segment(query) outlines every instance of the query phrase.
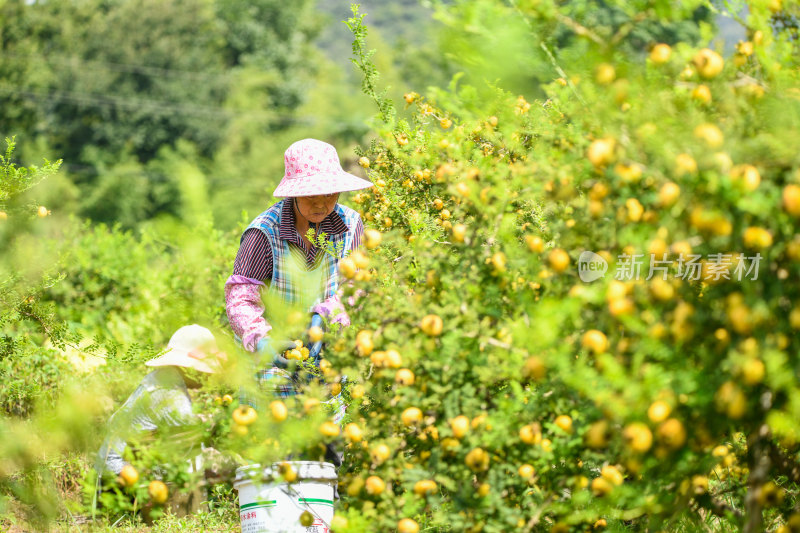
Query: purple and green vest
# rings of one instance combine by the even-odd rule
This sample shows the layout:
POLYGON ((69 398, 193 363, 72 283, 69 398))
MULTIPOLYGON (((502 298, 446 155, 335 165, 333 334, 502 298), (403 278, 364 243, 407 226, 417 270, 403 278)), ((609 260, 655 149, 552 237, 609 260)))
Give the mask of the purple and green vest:
POLYGON ((247 229, 254 228, 258 229, 268 238, 273 257, 272 279, 267 283, 268 289, 264 297, 271 297, 289 304, 308 308, 335 295, 339 284, 337 263, 353 246, 356 227, 360 217, 356 211, 337 203, 334 210, 344 222, 348 229, 344 233, 337 235, 329 235, 325 238, 336 252, 335 256, 324 250, 318 250, 313 267, 307 267, 304 252, 280 238, 281 214, 285 199, 275 204, 253 220, 247 229))

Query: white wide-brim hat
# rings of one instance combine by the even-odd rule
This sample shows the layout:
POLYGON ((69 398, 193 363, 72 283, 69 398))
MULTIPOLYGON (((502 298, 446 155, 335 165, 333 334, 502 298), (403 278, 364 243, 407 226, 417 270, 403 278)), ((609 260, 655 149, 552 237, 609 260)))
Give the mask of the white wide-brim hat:
POLYGON ((175 332, 169 341, 167 351, 160 356, 146 362, 145 365, 151 367, 174 366, 190 368, 207 373, 214 373, 218 371, 220 366, 220 353, 217 348, 216 341, 212 333, 207 328, 195 324, 187 326, 183 326, 175 332))
POLYGON ((331 145, 315 139, 303 139, 292 144, 285 152, 285 175, 273 193, 274 197, 297 197, 323 195, 359 190, 374 186, 371 182, 346 172, 342 168, 335 148, 331 145))

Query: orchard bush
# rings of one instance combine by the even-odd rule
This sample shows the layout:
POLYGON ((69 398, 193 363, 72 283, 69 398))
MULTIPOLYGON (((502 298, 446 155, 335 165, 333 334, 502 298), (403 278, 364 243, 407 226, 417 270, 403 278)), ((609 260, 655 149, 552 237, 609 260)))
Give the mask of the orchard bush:
MULTIPOLYGON (((354 254, 351 319, 358 327, 331 341, 333 368, 360 381, 348 389, 359 438, 351 438, 342 485, 344 516, 370 524, 342 529, 417 531, 419 527, 472 531, 696 530, 702 522, 722 530, 795 530, 798 469, 797 357, 800 188, 800 159, 793 143, 800 116, 797 34, 775 22, 797 16, 796 6, 751 2, 747 38, 729 58, 704 45, 650 42, 645 53, 625 53, 602 28, 587 29, 563 55, 582 59, 562 64, 553 56, 553 80, 542 85, 542 98, 497 91, 490 100, 468 85, 405 95, 414 119, 404 122, 374 88, 376 75, 359 39, 364 30, 358 15, 350 21, 357 38, 354 48, 366 75, 365 88, 377 100, 383 121, 380 138, 358 155, 376 186, 352 198, 372 231, 365 254, 354 254), (578 267, 583 252, 593 252, 608 271, 596 281, 582 281, 578 267)), ((574 22, 576 5, 558 6, 545 2, 493 8, 529 22, 532 42, 555 21, 574 22)), ((651 5, 633 1, 625 9, 638 20, 681 20, 697 3, 651 5)))

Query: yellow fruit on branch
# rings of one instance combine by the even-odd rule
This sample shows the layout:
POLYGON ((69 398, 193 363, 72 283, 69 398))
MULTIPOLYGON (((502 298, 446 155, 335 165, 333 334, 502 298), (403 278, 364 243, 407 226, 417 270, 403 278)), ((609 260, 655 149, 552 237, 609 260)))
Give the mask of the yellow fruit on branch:
POLYGON ((600 449, 605 448, 608 444, 608 440, 611 432, 609 424, 606 420, 598 420, 590 425, 590 426, 584 435, 584 442, 589 448, 596 449, 600 449))
POLYGON ((130 464, 124 465, 119 474, 118 479, 119 483, 126 487, 131 487, 135 485, 139 479, 139 475, 137 470, 130 464))
POLYGON ((420 529, 418 523, 412 519, 408 518, 404 518, 397 522, 397 533, 419 533, 420 529))
POLYGON ((374 475, 370 476, 366 479, 365 486, 366 491, 371 495, 375 496, 380 494, 384 492, 386 488, 386 483, 379 477, 374 475))
POLYGON ((590 486, 592 493, 596 496, 600 497, 605 496, 609 494, 613 491, 613 486, 608 480, 603 477, 598 477, 593 479, 590 486))
POLYGON ((360 427, 355 423, 349 423, 345 425, 344 432, 346 438, 352 442, 358 442, 362 441, 363 437, 363 433, 360 427))
POLYGON ((410 427, 419 424, 422 420, 423 416, 422 412, 419 408, 415 407, 409 407, 404 410, 401 415, 401 420, 405 426, 410 427))
POLYGON ((420 325, 421 330, 427 335, 431 337, 437 337, 441 335, 443 328, 443 320, 438 315, 432 314, 427 315, 421 320, 420 325))
POLYGON ((470 422, 469 418, 463 415, 459 415, 450 421, 450 425, 455 438, 460 439, 464 438, 469 432, 470 426, 470 422))
POLYGON ((526 235, 525 240, 526 244, 531 252, 537 253, 541 253, 544 249, 544 242, 540 237, 532 235, 526 235))
POLYGON ((744 56, 749 56, 753 54, 754 50, 754 44, 750 41, 739 41, 736 46, 737 53, 738 53, 744 56))
POLYGON ((714 78, 720 74, 724 67, 724 61, 721 55, 714 51, 708 48, 704 48, 697 53, 692 60, 694 66, 700 76, 706 79, 710 79, 714 78))
POLYGON ((529 379, 539 380, 543 379, 546 373, 546 367, 543 361, 538 356, 531 356, 526 360, 522 370, 522 374, 524 378, 529 379))
POLYGON ((149 483, 148 488, 148 493, 150 497, 151 501, 157 504, 162 504, 166 502, 168 498, 168 489, 166 485, 163 481, 158 480, 154 480, 149 483))
POLYGON ((364 357, 369 356, 372 352, 374 348, 372 337, 372 332, 368 330, 360 330, 356 336, 356 346, 357 352, 360 356, 364 357))
POLYGON ((573 422, 571 417, 567 415, 558 415, 554 421, 555 425, 565 432, 571 434, 573 430, 573 422))
POLYGON ((380 464, 386 461, 391 455, 391 451, 389 447, 385 444, 379 444, 371 449, 370 454, 371 459, 377 464, 380 464))
POLYGON ((766 229, 759 227, 747 227, 743 235, 743 241, 745 246, 751 249, 762 250, 771 246, 773 242, 772 234, 766 229))
POLYGON ((524 479, 529 479, 533 477, 535 473, 535 470, 533 466, 529 464, 522 464, 518 470, 518 474, 524 479))
POLYGON ((320 342, 324 337, 324 332, 322 328, 318 326, 313 326, 308 330, 308 334, 309 340, 313 343, 320 342))
POLYGON ((601 477, 605 479, 613 485, 618 486, 623 484, 624 480, 624 476, 616 466, 612 465, 607 465, 602 467, 601 472, 601 477))
POLYGON ((581 344, 583 348, 587 349, 596 354, 604 353, 608 348, 608 339, 604 333, 595 329, 585 331, 581 339, 581 344))
POLYGON ((390 349, 385 352, 386 366, 393 368, 399 368, 402 364, 402 358, 399 352, 393 349, 390 349))
POLYGON ((553 270, 558 273, 562 273, 567 270, 570 264, 570 258, 566 251, 559 248, 556 248, 551 251, 548 256, 548 262, 553 270))
POLYGON ((467 228, 464 224, 458 224, 454 225, 451 231, 454 241, 462 244, 465 240, 467 228))
POLYGON ((289 462, 283 462, 278 465, 278 472, 283 478, 286 482, 291 483, 297 480, 298 476, 297 472, 295 470, 289 462))
POLYGON ((287 419, 288 414, 288 410, 286 406, 283 401, 274 401, 270 403, 270 410, 272 418, 275 422, 281 422, 287 419))
POLYGON ((697 162, 690 154, 682 153, 676 156, 675 160, 676 174, 680 176, 688 174, 696 174, 698 170, 697 162))
POLYGON ((503 252, 496 252, 491 256, 490 261, 493 267, 495 274, 499 274, 506 271, 507 258, 503 252))
POLYGON ((361 156, 363 157, 359 157, 358 164, 364 168, 369 168, 370 164, 370 160, 366 157, 361 156))
POLYGON ((602 138, 594 141, 590 144, 587 153, 587 157, 592 164, 597 168, 602 168, 613 162, 615 158, 616 140, 612 138, 602 138))
POLYGON ((606 63, 601 63, 596 67, 595 74, 595 78, 599 85, 609 85, 615 80, 616 76, 616 72, 614 66, 610 64, 606 63))
POLYGON ((369 264, 369 260, 365 254, 360 250, 355 250, 349 256, 353 261, 358 269, 364 269, 368 268, 369 264))
POLYGON ((539 444, 542 440, 541 429, 538 423, 534 424, 529 424, 524 426, 520 428, 519 432, 519 436, 523 443, 531 445, 539 444))
POLYGON ((614 171, 624 182, 634 183, 640 180, 643 173, 643 169, 641 165, 636 163, 628 164, 619 163, 614 167, 614 171))
POLYGON ((489 455, 486 451, 479 447, 471 450, 465 457, 465 463, 467 467, 476 472, 488 470, 490 459, 489 455))
POLYGON ((339 273, 343 276, 348 279, 352 279, 356 276, 357 268, 355 262, 351 257, 346 257, 338 260, 338 267, 339 273))
POLYGON ((645 453, 651 448, 653 440, 652 432, 646 424, 639 422, 634 422, 627 425, 623 431, 623 435, 629 448, 636 453, 645 453))
POLYGON ((730 173, 730 177, 734 184, 746 191, 751 192, 757 189, 761 181, 760 173, 758 172, 757 168, 752 165, 746 164, 738 165, 732 168, 730 173))
POLYGON ((659 203, 662 207, 669 207, 675 204, 680 196, 680 188, 675 182, 667 182, 660 187, 658 195, 659 203))
POLYGON ((319 426, 319 432, 325 437, 330 438, 338 437, 341 431, 340 426, 335 423, 331 421, 326 421, 319 426))
POLYGON ((657 400, 651 404, 647 411, 648 417, 654 424, 660 423, 667 419, 671 413, 671 407, 665 401, 657 400))
POLYGON ((731 381, 722 384, 716 393, 714 398, 717 409, 721 412, 725 414, 730 418, 736 420, 741 418, 747 413, 747 399, 744 393, 738 385, 731 381))
POLYGON ((795 184, 790 184, 785 186, 782 192, 782 202, 783 208, 786 212, 795 217, 800 217, 800 186, 795 184))
POLYGON ((241 426, 248 426, 254 423, 258 416, 254 408, 248 405, 241 405, 233 411, 232 416, 235 423, 241 426))
POLYGON ((763 485, 755 490, 755 498, 759 505, 766 508, 780 506, 784 501, 786 492, 783 488, 778 486, 772 481, 768 481, 763 485))
POLYGON ((311 413, 319 407, 321 403, 319 399, 315 398, 306 398, 303 403, 304 412, 307 414, 311 413))
POLYGON ((703 104, 709 104, 712 100, 712 95, 708 85, 700 84, 693 89, 691 93, 691 98, 703 104))
POLYGON ((436 492, 438 486, 433 480, 429 479, 424 479, 426 480, 421 480, 415 483, 413 490, 414 493, 420 496, 425 496, 432 493, 436 492))
POLYGON ((382 239, 382 235, 380 231, 373 229, 366 229, 364 232, 364 244, 367 249, 372 250, 376 248, 380 245, 382 239))
POLYGON ((765 365, 762 360, 755 358, 748 358, 742 365, 740 369, 742 380, 745 384, 752 386, 759 384, 763 381, 765 374, 765 365))
POLYGON ((632 222, 636 222, 640 221, 644 212, 644 208, 637 198, 630 198, 626 200, 625 204, 627 211, 627 217, 628 221, 632 222))
POLYGON ((686 438, 686 431, 682 423, 677 418, 670 418, 661 424, 657 430, 657 436, 660 442, 667 448, 672 450, 676 450, 680 448, 685 444, 686 438))
POLYGON ((668 62, 671 56, 672 49, 668 44, 662 43, 657 43, 651 50, 649 56, 650 60, 655 64, 660 65, 668 62))
POLYGON ((694 128, 693 133, 696 138, 703 141, 709 148, 717 148, 721 147, 724 141, 724 136, 721 130, 716 125, 709 123, 702 123, 694 128))
POLYGON ((395 382, 401 385, 405 386, 409 386, 414 384, 415 380, 415 375, 410 369, 404 368, 397 371, 395 377, 395 382))

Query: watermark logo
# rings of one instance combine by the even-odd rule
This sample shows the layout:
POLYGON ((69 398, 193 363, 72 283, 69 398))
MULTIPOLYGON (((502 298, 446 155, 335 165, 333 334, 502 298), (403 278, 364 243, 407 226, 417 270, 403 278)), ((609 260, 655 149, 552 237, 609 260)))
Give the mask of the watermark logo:
POLYGON ((608 269, 608 263, 602 256, 590 251, 585 251, 580 254, 578 261, 578 271, 580 279, 584 282, 588 283, 594 281, 603 277, 608 269))
MULTIPOLYGON (((758 279, 761 256, 759 252, 751 257, 741 253, 724 254, 720 253, 710 254, 705 258, 698 254, 680 254, 675 260, 664 254, 659 258, 654 254, 650 254, 649 261, 645 261, 645 254, 637 254, 631 255, 623 253, 617 257, 614 279, 624 281, 638 280, 642 279, 649 280, 659 275, 664 281, 670 276, 688 281, 702 281, 711 282, 725 280, 738 280, 749 279, 754 281, 758 279)), ((581 280, 588 283, 604 277, 610 266, 602 256, 590 251, 585 251, 580 254, 578 261, 578 273, 581 280)))

